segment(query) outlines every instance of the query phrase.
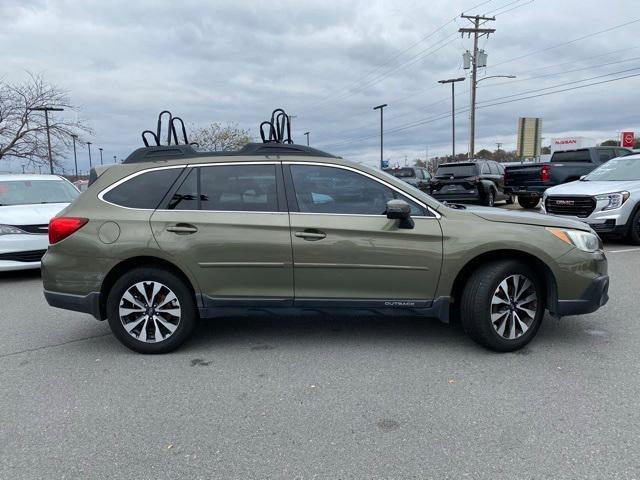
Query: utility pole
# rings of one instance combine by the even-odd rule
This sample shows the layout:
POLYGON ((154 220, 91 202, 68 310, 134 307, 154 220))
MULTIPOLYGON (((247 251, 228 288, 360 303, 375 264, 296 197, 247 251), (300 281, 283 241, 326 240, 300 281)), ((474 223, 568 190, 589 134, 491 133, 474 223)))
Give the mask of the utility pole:
POLYGON ((375 110, 380 110, 380 169, 383 169, 383 109, 389 105, 386 104, 382 104, 372 108, 375 110))
POLYGON ((100 157, 100 164, 103 165, 103 148, 99 147, 100 157))
POLYGON ((88 146, 89 165, 90 170, 92 167, 91 150, 91 148, 92 142, 86 142, 88 146))
POLYGON ((78 179, 78 171, 77 156, 76 145, 77 135, 73 134, 72 133, 73 145, 74 160, 75 172, 75 176, 76 182, 78 179))
POLYGON ((307 146, 311 145, 310 144, 309 138, 310 132, 308 131, 306 132, 304 132, 305 137, 306 135, 307 146))
POLYGON ((455 161, 455 145, 456 141, 455 136, 455 83, 460 82, 465 80, 464 76, 459 78, 438 81, 438 83, 444 84, 451 83, 452 101, 452 161, 456 162, 455 161))
POLYGON ((470 127, 470 134, 468 158, 473 158, 475 147, 475 119, 476 99, 477 77, 477 71, 478 67, 486 67, 486 54, 482 51, 478 51, 478 39, 483 36, 488 36, 496 31, 494 29, 480 28, 482 22, 483 24, 489 21, 495 21, 495 17, 489 17, 478 15, 473 16, 461 14, 461 17, 469 20, 473 24, 473 28, 460 28, 459 31, 463 37, 466 33, 470 38, 473 34, 473 53, 466 52, 464 57, 465 63, 464 67, 467 68, 467 59, 471 60, 472 79, 471 92, 470 127))
POLYGON ((39 107, 30 108, 29 110, 34 111, 44 111, 45 115, 45 121, 47 137, 48 151, 48 156, 50 168, 50 173, 53 174, 54 172, 52 158, 52 152, 50 134, 50 128, 48 114, 49 111, 62 111, 65 109, 54 107, 43 106, 39 107))

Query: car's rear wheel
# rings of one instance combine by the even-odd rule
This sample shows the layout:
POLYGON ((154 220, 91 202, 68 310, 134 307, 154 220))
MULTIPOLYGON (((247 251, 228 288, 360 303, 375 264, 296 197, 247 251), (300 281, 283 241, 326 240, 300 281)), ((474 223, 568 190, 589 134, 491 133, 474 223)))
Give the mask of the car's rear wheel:
POLYGON ((141 353, 165 353, 176 349, 189 337, 197 318, 193 296, 184 281, 167 271, 156 268, 139 268, 130 271, 117 280, 110 291, 107 300, 107 314, 112 333, 128 348, 141 353))
POLYGON ((494 190, 490 189, 488 193, 485 196, 484 201, 484 205, 491 207, 493 207, 495 203, 495 199, 496 195, 494 190))
POLYGON ((539 204, 540 198, 536 196, 518 196, 518 202, 520 206, 526 209, 534 209, 539 204))
POLYGON ((526 345, 536 334, 541 324, 545 309, 543 292, 539 281, 532 270, 524 263, 512 259, 485 264, 472 273, 461 296, 460 310, 461 322, 465 330, 474 341, 483 346, 496 351, 514 351, 526 345))

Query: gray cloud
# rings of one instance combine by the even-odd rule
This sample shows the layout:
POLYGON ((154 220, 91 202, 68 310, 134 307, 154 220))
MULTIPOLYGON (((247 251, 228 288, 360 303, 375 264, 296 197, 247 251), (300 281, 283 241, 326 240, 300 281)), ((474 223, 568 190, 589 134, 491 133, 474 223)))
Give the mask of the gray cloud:
MULTIPOLYGON (((17 81, 25 77, 25 71, 39 72, 62 88, 67 89, 95 131, 94 145, 103 147, 108 159, 115 155, 121 158, 140 145, 140 131, 154 125, 158 111, 168 108, 191 124, 219 121, 237 122, 258 136, 257 125, 280 105, 294 115, 294 137, 303 143, 302 132, 310 129, 312 144, 358 160, 375 164, 378 154, 378 115, 371 108, 378 103, 390 103, 385 115, 387 156, 396 161, 424 155, 428 144, 432 155, 450 151, 450 117, 396 132, 392 131, 410 123, 449 114, 449 89, 437 84, 437 80, 466 74, 461 67, 461 54, 472 45, 454 33, 467 21, 456 17, 479 0, 382 2, 328 0, 323 2, 195 1, 43 1, 5 0, 0 7, 0 16, 5 20, 0 36, 3 47, 0 53, 4 79, 17 81), (411 64, 397 69, 402 62, 411 64)), ((640 60, 602 67, 597 65, 640 56, 636 24, 522 58, 514 59, 633 19, 635 1, 551 0, 521 1, 522 7, 499 15, 493 25, 498 31, 480 45, 489 53, 489 65, 483 75, 517 74, 518 82, 487 81, 478 92, 481 101, 640 66, 640 60), (547 77, 525 80, 545 73, 547 77)), ((513 148, 518 116, 543 116, 545 137, 575 133, 603 140, 628 127, 640 131, 637 115, 637 78, 478 110, 478 148, 493 148, 497 140, 513 148)), ((468 132, 467 113, 458 114, 458 150, 464 151, 468 132)), ((493 0, 480 7, 479 13, 495 11, 510 0, 493 0)), ((458 107, 468 106, 468 81, 459 87, 458 107)), ((81 163, 86 164, 86 149, 80 151, 81 163)))

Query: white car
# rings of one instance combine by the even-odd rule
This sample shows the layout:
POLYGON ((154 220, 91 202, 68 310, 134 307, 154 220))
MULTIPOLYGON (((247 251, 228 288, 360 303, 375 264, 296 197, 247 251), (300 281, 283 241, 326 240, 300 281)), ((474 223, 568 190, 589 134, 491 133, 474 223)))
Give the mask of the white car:
POLYGON ((620 237, 626 237, 631 243, 640 244, 640 154, 633 154, 610 160, 579 180, 550 188, 546 190, 543 197, 542 210, 549 214, 573 218, 586 222, 599 234, 610 234, 620 237))
POLYGON ((0 179, 0 272, 40 268, 40 261, 48 246, 48 228, 49 220, 76 198, 80 194, 77 188, 64 178, 54 175, 35 175, 1 174, 0 179))

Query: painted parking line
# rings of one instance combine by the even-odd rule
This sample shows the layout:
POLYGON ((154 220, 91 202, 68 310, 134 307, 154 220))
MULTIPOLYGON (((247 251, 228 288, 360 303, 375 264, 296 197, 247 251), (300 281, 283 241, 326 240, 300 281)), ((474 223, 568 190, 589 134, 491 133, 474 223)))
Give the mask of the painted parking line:
POLYGON ((627 252, 640 251, 640 247, 638 248, 633 248, 618 250, 605 250, 605 253, 623 253, 627 252))

